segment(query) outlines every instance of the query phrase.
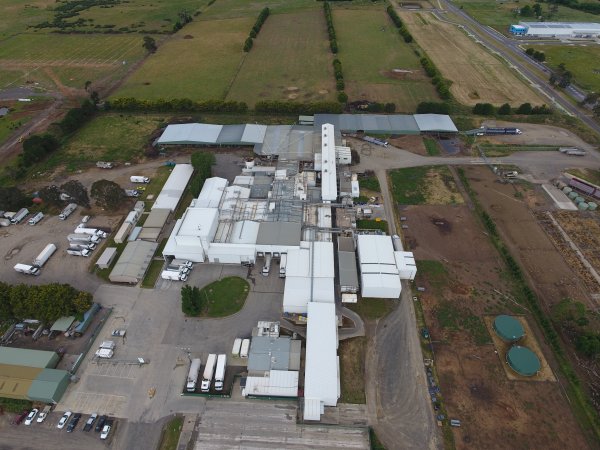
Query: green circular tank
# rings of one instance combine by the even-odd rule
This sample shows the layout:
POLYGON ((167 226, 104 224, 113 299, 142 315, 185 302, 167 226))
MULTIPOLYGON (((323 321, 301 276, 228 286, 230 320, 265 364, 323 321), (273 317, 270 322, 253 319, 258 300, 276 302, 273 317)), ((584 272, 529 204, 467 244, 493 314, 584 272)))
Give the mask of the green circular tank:
POLYGON ((541 368, 541 364, 539 359, 533 351, 526 347, 515 345, 508 352, 506 356, 507 363, 514 371, 523 376, 532 376, 537 374, 541 368))
POLYGON ((598 205, 594 202, 589 202, 588 204, 589 210, 593 211, 597 209, 598 205))
POLYGON ((568 197, 573 200, 574 199, 577 197, 578 197, 578 193, 574 191, 570 191, 572 192, 569 192, 568 197))
POLYGON ((501 339, 507 342, 515 342, 522 338, 525 333, 523 328, 521 324, 518 320, 513 317, 506 315, 498 315, 494 320, 493 327, 496 332, 501 339))
POLYGON ((589 206, 586 202, 581 202, 577 204, 578 209, 583 211, 588 210, 589 206))

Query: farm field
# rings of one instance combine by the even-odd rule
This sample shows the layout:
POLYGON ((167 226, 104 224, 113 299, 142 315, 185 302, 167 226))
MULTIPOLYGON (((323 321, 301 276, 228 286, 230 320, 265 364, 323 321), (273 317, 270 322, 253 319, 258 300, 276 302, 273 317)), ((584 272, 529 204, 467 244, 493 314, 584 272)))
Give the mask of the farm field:
POLYGON ((0 118, 0 145, 13 134, 23 127, 34 115, 48 107, 52 103, 53 99, 39 98, 34 98, 32 102, 27 103, 23 103, 15 101, 5 101, 0 103, 0 107, 8 107, 10 110, 9 114, 0 118))
POLYGON ((142 66, 126 80, 122 87, 116 92, 115 97, 135 97, 143 99, 176 98, 188 98, 198 101, 224 98, 240 64, 243 44, 254 22, 254 18, 196 21, 187 25, 183 32, 179 33, 158 49, 156 53, 148 57, 142 66))
POLYGON ((249 53, 244 56, 243 62, 227 95, 226 100, 245 101, 251 108, 258 100, 293 100, 302 102, 334 100, 335 88, 331 55, 329 49, 325 19, 322 11, 318 9, 299 13, 271 15, 264 24, 249 53))
POLYGON ((438 101, 439 99, 431 82, 422 69, 418 58, 411 47, 402 40, 393 24, 383 9, 346 9, 334 8, 334 22, 339 48, 338 57, 342 63, 345 83, 349 101, 364 100, 395 103, 398 112, 414 112, 419 102, 426 101, 438 101))
POLYGON ((428 204, 435 205, 462 204, 464 201, 457 188, 456 183, 448 167, 444 166, 425 166, 393 170, 389 172, 390 186, 394 200, 397 204, 406 205, 428 204))
POLYGON ((497 105, 505 103, 516 105, 526 102, 536 105, 545 104, 544 100, 502 62, 472 40, 454 25, 438 21, 433 15, 426 13, 410 13, 404 12, 400 15, 419 45, 424 49, 444 77, 452 81, 451 92, 459 102, 468 105, 485 102, 497 105))
POLYGON ((53 0, 35 0, 24 2, 21 0, 2 0, 1 6, 2 8, 2 16, 0 19, 0 40, 13 35, 27 30, 28 27, 50 19, 52 13, 46 9, 55 3, 53 0))
MULTIPOLYGON (((537 50, 543 51, 546 56, 546 63, 553 68, 557 68, 559 64, 564 63, 566 68, 573 74, 575 83, 585 89, 595 92, 600 92, 600 49, 597 45, 583 46, 538 46, 533 47, 537 50)), ((596 21, 600 21, 599 17, 596 21)))
POLYGON ((217 0, 212 4, 203 9, 202 16, 203 19, 209 18, 211 19, 216 18, 257 17, 261 9, 268 5, 272 13, 279 14, 295 12, 307 9, 313 9, 317 8, 322 11, 322 3, 311 0, 260 0, 256 1, 240 0, 217 0))
MULTIPOLYGON (((461 7, 477 20, 484 25, 490 26, 504 34, 509 35, 508 30, 511 24, 517 23, 520 21, 529 21, 533 22, 537 21, 535 17, 522 17, 513 12, 516 8, 522 8, 527 3, 522 3, 509 1, 505 2, 497 2, 494 0, 483 1, 479 0, 459 0, 455 2, 457 6, 461 7)), ((550 11, 550 5, 547 3, 540 3, 542 10, 542 16, 545 21, 565 21, 598 22, 598 16, 566 7, 562 5, 558 5, 558 10, 555 14, 550 11)))
POLYGON ((140 60, 145 54, 140 36, 124 35, 97 35, 91 36, 79 35, 37 34, 27 33, 12 37, 4 41, 0 48, 1 84, 0 89, 36 83, 50 90, 51 83, 60 89, 78 89, 83 91, 85 81, 99 82, 101 84, 117 79, 125 73, 131 65, 140 60))

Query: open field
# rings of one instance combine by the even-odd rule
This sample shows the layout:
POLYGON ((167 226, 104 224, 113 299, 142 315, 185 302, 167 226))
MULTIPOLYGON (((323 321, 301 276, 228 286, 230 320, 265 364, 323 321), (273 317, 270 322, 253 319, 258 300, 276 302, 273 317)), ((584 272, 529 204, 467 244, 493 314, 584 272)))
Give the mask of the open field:
MULTIPOLYGON (((546 61, 549 66, 556 69, 560 63, 564 63, 567 70, 573 74, 575 83, 585 89, 596 92, 600 92, 600 47, 593 44, 589 46, 534 46, 536 49, 544 52, 546 56, 546 61)), ((597 16, 596 21, 600 21, 597 16)))
POLYGON ((294 12, 301 10, 316 8, 322 10, 322 3, 311 0, 295 0, 293 1, 285 0, 251 1, 245 0, 216 0, 213 4, 203 9, 202 18, 215 18, 256 17, 262 8, 268 6, 272 13, 279 14, 294 12))
POLYGON ((355 337, 357 338, 348 339, 340 342, 339 346, 340 364, 340 373, 341 393, 340 402, 345 403, 349 403, 364 404, 366 400, 365 393, 365 369, 366 347, 366 337, 355 337))
MULTIPOLYGON (((482 448, 503 448, 588 448, 559 385, 552 382, 535 383, 514 381, 507 378, 499 355, 495 353, 484 319, 488 315, 519 313, 526 312, 509 299, 513 297, 511 284, 506 281, 505 270, 481 226, 466 206, 408 206, 401 211, 408 218, 409 230, 404 230, 408 246, 418 260, 419 270, 415 285, 427 287, 419 296, 433 344, 435 367, 447 417, 461 419, 461 428, 451 428, 457 449, 482 448)), ((496 186, 482 168, 472 176, 496 186)), ((548 358, 551 353, 538 337, 543 354, 548 358)))
POLYGON ((46 9, 55 3, 53 0, 35 0, 24 2, 21 0, 2 0, 2 17, 0 20, 0 40, 12 35, 25 31, 28 27, 49 19, 52 13, 46 9))
MULTIPOLYGON (((537 21, 535 17, 522 17, 513 12, 515 9, 522 8, 527 3, 522 3, 510 1, 504 2, 499 2, 492 0, 485 1, 477 0, 459 0, 455 3, 461 7, 482 24, 492 27, 506 35, 511 24, 519 23, 519 21, 529 21, 533 22, 537 21)), ((567 21, 598 22, 598 16, 559 5, 557 13, 551 13, 549 3, 540 3, 542 10, 542 15, 545 21, 567 21)))
POLYGON ((404 42, 386 13, 383 9, 346 9, 334 8, 334 22, 339 48, 338 57, 342 63, 346 90, 350 101, 365 100, 396 103, 397 111, 414 112, 419 102, 426 101, 435 101, 439 100, 432 84, 422 69, 418 58, 411 47, 404 42))
MULTIPOLYGON (((334 100, 335 88, 331 55, 329 48, 324 15, 320 9, 310 11, 288 14, 271 15, 264 24, 250 52, 245 55, 243 62, 227 95, 227 100, 244 101, 251 107, 258 100, 293 100, 302 102, 334 100)), ((248 25, 246 33, 251 29, 248 25)))
POLYGON ((6 101, 0 102, 0 107, 8 107, 10 110, 9 114, 3 117, 0 117, 0 145, 14 133, 18 132, 34 115, 46 108, 52 103, 52 99, 47 99, 39 97, 33 99, 33 101, 26 103, 15 101, 6 101))
POLYGON ((205 21, 196 21, 186 26, 185 30, 160 47, 156 53, 147 58, 142 67, 130 76, 114 96, 123 97, 130 96, 145 99, 174 98, 188 98, 199 101, 224 98, 242 59, 242 47, 255 18, 205 21), (185 36, 193 36, 186 40, 185 36))
POLYGON ((468 105, 484 102, 500 105, 507 102, 514 106, 528 101, 534 105, 540 105, 546 102, 502 62, 470 38, 462 31, 453 25, 439 21, 430 13, 413 13, 401 12, 401 17, 419 45, 424 49, 444 77, 452 81, 450 91, 460 103, 468 105))
POLYGON ((12 37, 4 41, 0 48, 0 65, 2 69, 10 72, 0 77, 2 81, 1 89, 39 82, 45 87, 49 78, 58 87, 74 88, 82 91, 87 80, 94 82, 119 79, 128 70, 129 66, 137 62, 144 56, 145 52, 141 45, 143 40, 139 36, 75 35, 41 34, 27 33, 12 37))
POLYGON ((458 190, 454 179, 448 168, 444 166, 434 167, 418 167, 394 170, 389 172, 390 186, 392 193, 395 202, 402 205, 427 204, 445 205, 450 204, 462 204, 464 201, 458 190))

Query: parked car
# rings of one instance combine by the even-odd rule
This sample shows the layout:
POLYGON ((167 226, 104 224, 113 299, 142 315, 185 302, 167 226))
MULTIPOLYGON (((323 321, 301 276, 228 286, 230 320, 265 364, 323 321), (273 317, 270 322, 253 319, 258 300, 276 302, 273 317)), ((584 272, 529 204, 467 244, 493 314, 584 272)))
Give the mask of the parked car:
POLYGON ((421 333, 424 339, 429 339, 430 337, 430 336, 429 332, 427 328, 422 328, 421 333))
POLYGON ((96 424, 94 432, 100 432, 103 428, 106 422, 107 418, 107 416, 103 415, 101 416, 100 416, 96 424))
POLYGON ((81 414, 79 413, 75 413, 77 414, 74 414, 67 427, 67 432, 69 432, 69 433, 73 431, 77 425, 81 417, 81 414))
POLYGON ((91 415, 86 422, 85 427, 84 425, 83 431, 89 432, 92 428, 94 423, 98 416, 95 412, 94 414, 91 415))
POLYGON ((61 418, 57 425, 57 428, 61 429, 64 428, 65 425, 71 416, 72 414, 72 412, 67 410, 61 418))
MULTIPOLYGON (((104 426, 100 435, 100 439, 107 439, 109 434, 111 430, 111 424, 108 424, 104 426)), ((111 421, 108 422, 112 423, 111 421)))
POLYGON ((146 187, 144 186, 139 186, 135 188, 139 191, 145 191, 146 189, 146 187))
POLYGON ((28 415, 28 411, 23 411, 21 414, 16 416, 13 422, 14 425, 18 425, 22 423, 28 415))
POLYGON ((41 423, 47 418, 47 414, 50 412, 52 407, 50 405, 46 405, 43 410, 39 413, 36 421, 38 422, 36 423, 41 423))
POLYGON ((24 425, 31 425, 37 415, 39 411, 37 408, 35 408, 31 410, 31 411, 27 416, 24 423, 26 424, 24 425))

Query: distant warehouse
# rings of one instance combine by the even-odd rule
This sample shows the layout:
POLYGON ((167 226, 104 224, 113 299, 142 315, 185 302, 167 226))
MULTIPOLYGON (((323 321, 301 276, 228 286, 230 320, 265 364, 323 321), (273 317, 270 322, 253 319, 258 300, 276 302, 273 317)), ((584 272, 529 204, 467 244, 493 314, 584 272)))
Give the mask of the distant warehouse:
POLYGON ((530 37, 563 38, 591 38, 600 36, 600 23, 561 22, 521 22, 517 25, 511 25, 509 30, 512 34, 521 36, 530 37))

